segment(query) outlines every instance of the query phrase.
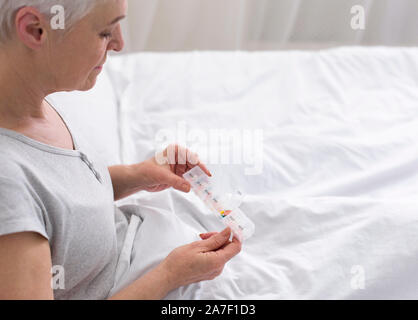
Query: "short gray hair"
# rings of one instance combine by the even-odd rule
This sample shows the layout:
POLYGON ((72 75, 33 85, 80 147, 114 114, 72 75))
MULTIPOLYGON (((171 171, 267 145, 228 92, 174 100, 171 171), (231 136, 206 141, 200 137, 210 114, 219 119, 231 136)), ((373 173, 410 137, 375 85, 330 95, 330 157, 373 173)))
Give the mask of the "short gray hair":
POLYGON ((24 7, 33 7, 39 10, 39 12, 47 17, 52 17, 51 8, 56 5, 60 5, 64 8, 66 29, 68 29, 76 22, 85 16, 98 4, 104 1, 94 0, 0 0, 0 44, 10 39, 14 31, 14 23, 17 11, 24 7))

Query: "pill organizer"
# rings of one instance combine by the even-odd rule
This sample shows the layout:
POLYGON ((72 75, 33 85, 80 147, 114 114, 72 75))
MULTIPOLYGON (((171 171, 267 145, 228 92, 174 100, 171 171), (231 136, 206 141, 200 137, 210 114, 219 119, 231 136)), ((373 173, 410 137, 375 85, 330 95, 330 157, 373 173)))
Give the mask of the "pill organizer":
POLYGON ((190 183, 193 191, 204 203, 209 210, 216 215, 216 216, 225 226, 230 227, 235 236, 242 242, 253 236, 255 229, 255 225, 243 212, 239 207, 241 202, 242 195, 239 193, 235 194, 218 194, 211 183, 210 179, 199 166, 198 165, 183 175, 184 179, 190 183))

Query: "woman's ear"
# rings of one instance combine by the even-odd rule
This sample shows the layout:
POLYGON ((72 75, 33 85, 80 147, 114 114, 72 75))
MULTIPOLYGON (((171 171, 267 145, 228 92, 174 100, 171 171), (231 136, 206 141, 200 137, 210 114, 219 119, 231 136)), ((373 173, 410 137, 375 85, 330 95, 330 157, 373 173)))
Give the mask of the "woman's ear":
POLYGON ((46 37, 46 25, 45 20, 40 12, 34 8, 30 7, 24 7, 17 12, 15 20, 16 32, 19 39, 28 47, 34 50, 38 49, 42 46, 45 41, 46 37))

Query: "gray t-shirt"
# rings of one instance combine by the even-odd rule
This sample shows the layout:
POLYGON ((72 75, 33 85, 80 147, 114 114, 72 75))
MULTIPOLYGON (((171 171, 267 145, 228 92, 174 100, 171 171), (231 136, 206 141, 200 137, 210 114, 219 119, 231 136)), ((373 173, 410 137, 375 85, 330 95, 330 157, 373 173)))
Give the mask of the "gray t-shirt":
POLYGON ((36 141, 16 132, 0 128, 0 235, 22 232, 36 232, 46 238, 50 243, 54 278, 54 299, 103 299, 107 297, 113 285, 118 257, 118 245, 115 218, 115 208, 112 184, 108 169, 93 152, 86 142, 71 132, 76 150, 66 150, 50 146, 36 141), (60 283, 60 279, 64 279, 64 286, 60 283))

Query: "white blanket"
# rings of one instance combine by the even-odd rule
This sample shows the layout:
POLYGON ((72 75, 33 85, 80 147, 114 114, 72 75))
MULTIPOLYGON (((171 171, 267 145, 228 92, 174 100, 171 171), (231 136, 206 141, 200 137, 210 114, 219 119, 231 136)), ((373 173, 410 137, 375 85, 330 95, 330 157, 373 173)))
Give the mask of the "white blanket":
MULTIPOLYGON (((144 54, 113 62, 123 70, 129 70, 130 83, 121 99, 124 158, 126 162, 141 161, 154 154, 156 133, 162 130, 176 130, 183 125, 189 130, 198 129, 208 132, 212 129, 263 130, 261 175, 247 175, 245 170, 254 166, 254 162, 228 165, 209 163, 209 168, 231 188, 240 189, 246 196, 242 209, 256 223, 256 233, 244 246, 242 252, 229 263, 223 275, 216 280, 190 286, 171 293, 171 298, 198 299, 261 299, 418 298, 418 159, 418 49, 347 48, 322 52, 236 53, 196 53, 165 55, 144 54)), ((158 194, 140 194, 127 201, 137 203, 142 221, 135 239, 134 250, 137 258, 132 260, 129 282, 156 264, 176 246, 196 240, 199 233, 207 231, 219 231, 222 227, 193 194, 183 195, 173 190, 158 194)), ((224 150, 233 144, 221 145, 208 141, 207 145, 224 150)))
MULTIPOLYGON (((417 202, 409 201, 378 200, 343 197, 320 197, 276 199, 260 197, 248 197, 243 206, 256 223, 256 235, 244 244, 242 252, 229 263, 220 277, 214 280, 181 288, 170 293, 167 299, 355 299, 359 298, 408 299, 417 298, 417 284, 418 252, 417 243, 418 227, 417 202)), ((207 230, 218 230, 222 228, 216 219, 196 202, 193 195, 185 197, 177 192, 170 191, 158 194, 139 196, 135 202, 139 208, 137 214, 142 220, 133 242, 133 251, 124 275, 117 283, 113 294, 153 268, 176 247, 198 240, 198 234, 207 230)))

